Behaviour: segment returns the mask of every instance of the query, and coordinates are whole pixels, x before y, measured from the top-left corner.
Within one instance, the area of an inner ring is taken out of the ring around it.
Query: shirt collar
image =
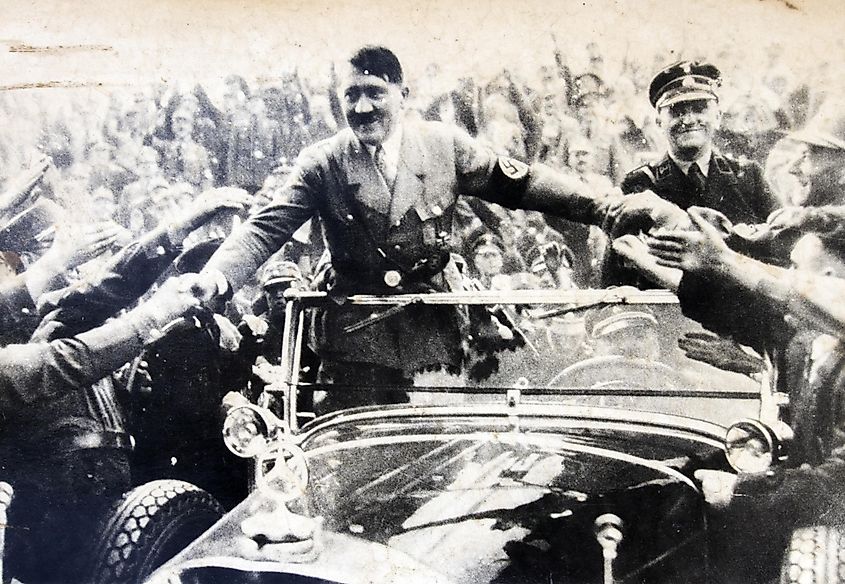
[[[384,159],[389,168],[396,168],[398,163],[403,132],[402,122],[398,122],[395,129],[381,145],[384,151]],[[366,147],[371,157],[374,155],[377,146],[367,144]]]
[[[693,161],[682,161],[677,159],[670,151],[669,156],[681,170],[686,176],[693,163],[697,163],[704,176],[708,176],[710,160],[712,156],[712,147],[707,146],[700,157]]]

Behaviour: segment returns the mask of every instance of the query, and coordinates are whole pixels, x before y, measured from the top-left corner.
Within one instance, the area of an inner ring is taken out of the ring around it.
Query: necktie
[[[690,167],[687,175],[697,195],[703,194],[705,190],[706,178],[697,163],[693,163]]]
[[[373,159],[376,167],[383,177],[388,189],[392,191],[393,182],[393,178],[390,173],[385,159],[385,152],[383,146],[379,145],[373,153]]]

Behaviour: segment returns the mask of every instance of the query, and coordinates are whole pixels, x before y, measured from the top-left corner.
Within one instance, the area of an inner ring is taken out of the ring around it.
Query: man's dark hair
[[[348,61],[357,70],[366,74],[373,75],[381,78],[390,83],[399,84],[403,83],[403,74],[400,62],[394,53],[385,47],[379,46],[367,45],[357,50]]]

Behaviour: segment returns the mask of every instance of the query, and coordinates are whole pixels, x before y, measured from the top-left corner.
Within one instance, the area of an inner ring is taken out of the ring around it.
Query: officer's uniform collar
[[[700,157],[693,161],[682,161],[675,158],[670,150],[669,156],[682,172],[687,176],[692,165],[697,163],[703,174],[707,178],[709,171],[710,161],[713,154],[712,147],[708,146]]]

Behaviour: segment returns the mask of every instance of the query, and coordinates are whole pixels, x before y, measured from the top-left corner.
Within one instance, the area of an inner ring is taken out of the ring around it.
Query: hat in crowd
[[[721,84],[721,73],[717,67],[709,63],[697,61],[679,61],[668,66],[656,74],[649,85],[649,98],[653,107],[657,109],[684,101],[707,100],[718,100],[717,90]]]
[[[302,279],[301,271],[295,262],[284,260],[280,261],[273,261],[269,262],[262,272],[260,280],[262,287],[267,288],[280,285],[286,285],[294,281]]]
[[[467,258],[473,257],[479,248],[486,246],[493,246],[499,248],[504,254],[505,250],[504,241],[497,235],[485,229],[478,229],[467,236],[465,249],[467,253]]]
[[[845,101],[834,99],[825,101],[819,110],[807,124],[804,128],[788,135],[789,139],[819,147],[845,151]]]
[[[636,329],[657,329],[658,322],[654,315],[646,309],[642,308],[636,309],[614,305],[601,309],[592,315],[591,322],[591,337],[597,339],[624,332],[632,332]]]

